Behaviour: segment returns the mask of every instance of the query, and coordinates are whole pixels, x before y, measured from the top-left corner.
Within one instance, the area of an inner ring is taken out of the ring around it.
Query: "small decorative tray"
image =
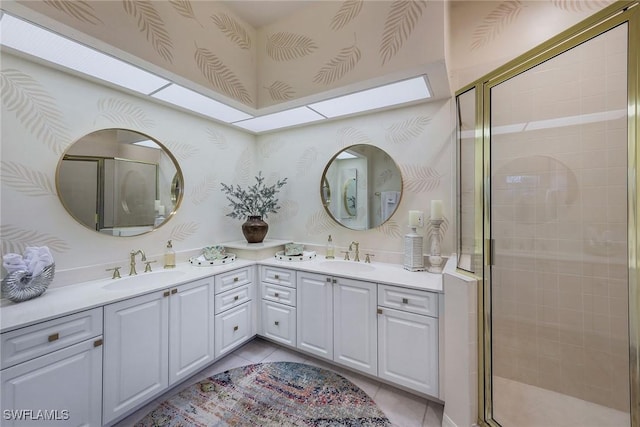
[[[295,255],[284,255],[284,251],[280,251],[275,254],[275,258],[282,261],[307,261],[312,259],[316,257],[316,251],[305,251],[301,254]]]
[[[227,253],[225,258],[220,259],[208,260],[202,255],[195,257],[191,257],[189,260],[190,263],[195,266],[199,266],[203,267],[214,266],[232,263],[236,260],[236,254],[231,253]]]

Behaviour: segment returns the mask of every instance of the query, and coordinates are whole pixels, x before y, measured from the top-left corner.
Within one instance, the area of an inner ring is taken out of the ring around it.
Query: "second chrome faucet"
[[[132,250],[130,253],[130,270],[129,275],[137,275],[136,266],[136,255],[141,254],[141,261],[146,261],[146,256],[143,250],[139,249],[138,251]]]
[[[349,246],[349,251],[350,251],[354,250],[354,246],[355,248],[354,261],[358,262],[360,261],[359,256],[359,242],[354,241],[353,240]]]

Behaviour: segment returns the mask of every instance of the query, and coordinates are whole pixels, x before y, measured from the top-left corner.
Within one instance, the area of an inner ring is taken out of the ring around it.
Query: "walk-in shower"
[[[638,294],[638,124],[638,63],[640,7],[636,1],[623,5],[619,3],[458,92],[459,268],[479,277],[481,309],[480,390],[481,423],[506,427],[579,426],[639,427],[638,328],[640,302]]]

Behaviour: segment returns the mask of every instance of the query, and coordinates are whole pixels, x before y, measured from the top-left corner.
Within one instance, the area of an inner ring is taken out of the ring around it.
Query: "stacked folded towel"
[[[50,251],[48,247],[45,246],[41,247],[27,247],[23,255],[12,253],[7,254],[3,256],[3,265],[9,274],[18,271],[26,271],[36,276],[42,273],[43,269],[54,262]]]

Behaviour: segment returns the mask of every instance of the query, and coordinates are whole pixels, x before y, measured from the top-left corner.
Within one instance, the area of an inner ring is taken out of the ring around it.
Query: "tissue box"
[[[293,243],[289,243],[285,244],[285,255],[288,256],[295,256],[303,254],[303,244]]]

